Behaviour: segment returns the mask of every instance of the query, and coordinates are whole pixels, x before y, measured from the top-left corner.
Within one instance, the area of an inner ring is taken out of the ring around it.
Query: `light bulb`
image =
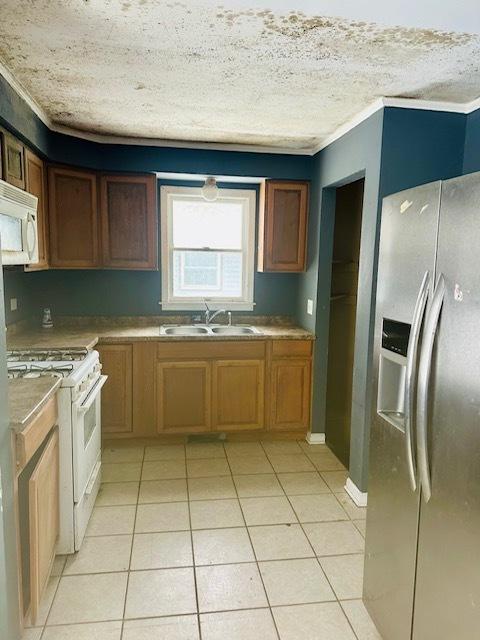
[[[215,201],[218,197],[218,188],[216,183],[216,179],[211,176],[206,178],[204,185],[201,190],[203,198],[207,201]]]

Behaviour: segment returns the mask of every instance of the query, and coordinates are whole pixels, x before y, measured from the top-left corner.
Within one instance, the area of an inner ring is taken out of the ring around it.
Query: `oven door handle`
[[[85,400],[82,404],[74,403],[75,408],[78,414],[82,415],[86,413],[90,408],[95,401],[97,397],[99,392],[109,377],[105,375],[101,375],[98,379],[97,383],[93,387]]]
[[[94,486],[96,482],[101,469],[101,461],[99,460],[96,464],[90,478],[84,493],[88,496],[91,495]]]

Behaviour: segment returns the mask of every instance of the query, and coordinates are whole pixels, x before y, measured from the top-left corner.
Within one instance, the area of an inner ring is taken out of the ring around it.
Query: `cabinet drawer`
[[[278,340],[272,342],[272,353],[273,357],[286,357],[290,356],[295,357],[310,357],[312,353],[312,341],[306,340]]]
[[[195,358],[210,359],[261,359],[265,357],[265,342],[261,341],[243,341],[239,342],[227,341],[214,341],[208,342],[208,338],[206,341],[184,342],[162,342],[157,344],[157,359],[166,360],[186,359],[191,360]]]
[[[18,469],[22,469],[27,463],[45,439],[49,432],[56,423],[57,419],[57,399],[55,394],[45,405],[38,414],[22,432],[16,435],[16,445],[17,465]]]

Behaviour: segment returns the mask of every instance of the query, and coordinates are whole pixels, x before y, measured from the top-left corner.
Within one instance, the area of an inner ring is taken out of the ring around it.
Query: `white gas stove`
[[[73,553],[80,548],[99,488],[101,477],[101,412],[100,408],[101,390],[108,377],[102,375],[98,352],[84,349],[34,349],[7,351],[8,376],[30,378],[46,375],[61,376],[62,380],[58,395],[58,411],[60,454],[60,536],[56,553],[62,554]]]

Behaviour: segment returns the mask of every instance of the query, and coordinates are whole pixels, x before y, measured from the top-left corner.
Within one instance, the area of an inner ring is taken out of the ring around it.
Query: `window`
[[[163,186],[161,190],[162,260],[162,308],[169,310],[190,310],[203,309],[205,300],[213,308],[253,310],[253,290],[256,192],[252,190],[234,189],[219,189],[219,197],[214,202],[207,202],[202,196],[200,188]]]

